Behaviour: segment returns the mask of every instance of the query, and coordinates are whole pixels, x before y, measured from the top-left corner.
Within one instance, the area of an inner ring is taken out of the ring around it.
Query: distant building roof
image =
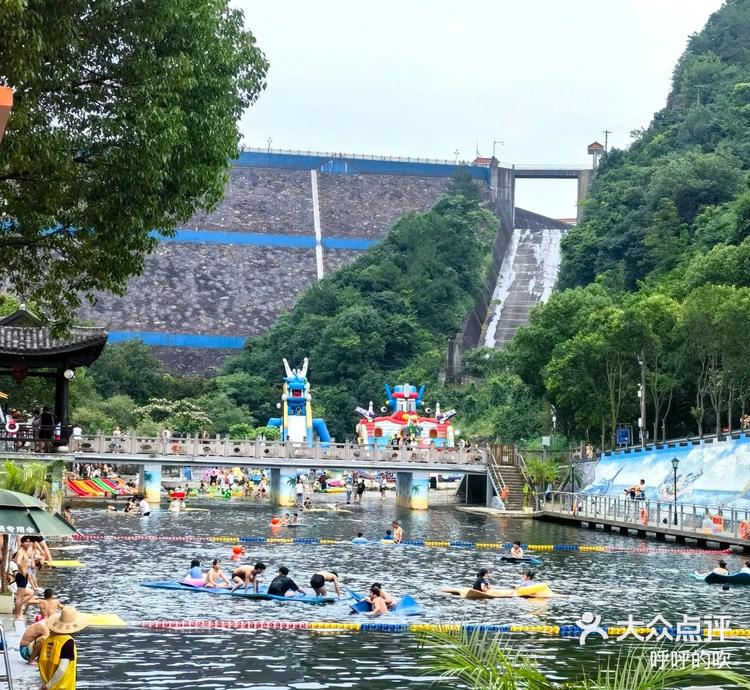
[[[557,220],[560,222],[565,223],[569,225],[576,225],[577,223],[577,218],[573,217],[571,218],[558,218]]]
[[[604,150],[604,146],[600,143],[596,141],[590,144],[589,143],[588,149],[590,153],[592,150]]]
[[[88,365],[97,359],[107,340],[107,333],[103,328],[74,326],[65,337],[58,337],[33,314],[25,309],[20,309],[14,313],[0,320],[0,365],[12,362],[22,362],[40,367],[63,366],[71,367]]]
[[[477,157],[471,164],[475,166],[480,166],[487,167],[491,165],[492,161],[492,157]]]

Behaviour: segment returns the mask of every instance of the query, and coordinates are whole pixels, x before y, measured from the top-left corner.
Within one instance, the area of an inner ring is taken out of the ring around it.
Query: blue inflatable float
[[[696,580],[703,581],[710,584],[723,584],[746,585],[750,585],[750,573],[739,572],[729,575],[720,575],[712,572],[705,575],[695,573],[691,574],[691,577]]]
[[[503,562],[515,564],[522,563],[526,563],[530,565],[541,565],[542,561],[541,559],[534,557],[526,557],[520,558],[509,556],[502,555],[499,560]]]
[[[249,589],[245,591],[243,586],[231,592],[228,588],[217,588],[197,587],[175,581],[153,581],[140,584],[147,588],[180,591],[198,592],[257,600],[270,600],[316,604],[333,603],[338,599],[332,596],[318,596],[298,594],[286,596],[267,594],[267,586],[262,585],[257,593]]]
[[[410,595],[404,595],[388,613],[400,616],[405,616],[420,615],[424,613],[424,607],[415,600]],[[352,596],[358,600],[350,606],[353,612],[360,614],[365,614],[371,612],[372,608],[371,604],[360,595],[352,592]]]

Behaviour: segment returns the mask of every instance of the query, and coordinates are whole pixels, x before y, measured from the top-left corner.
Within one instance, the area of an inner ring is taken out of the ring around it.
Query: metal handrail
[[[745,437],[750,438],[750,429],[736,429],[732,431],[720,434],[708,434],[701,436],[692,436],[669,439],[662,443],[658,442],[644,445],[636,444],[603,451],[599,451],[593,459],[597,459],[602,456],[612,457],[637,452],[650,452],[667,448],[673,448],[676,450],[689,444],[711,443],[718,442],[725,440],[735,440]]]
[[[299,150],[280,149],[257,147],[242,147],[240,152],[294,155],[299,155],[332,158],[342,158],[362,160],[374,160],[394,162],[421,163],[451,165],[453,166],[470,164],[468,161],[462,161],[443,159],[415,158],[411,157],[388,156],[369,154],[353,154],[338,152],[330,152],[310,150],[305,151]]]
[[[740,539],[740,524],[746,522],[746,527],[750,527],[750,510],[681,502],[652,500],[647,498],[639,498],[633,499],[624,497],[553,491],[549,507],[545,494],[541,493],[535,495],[536,509],[554,513],[573,514],[579,517],[601,518],[632,524],[642,528],[650,526],[667,527],[674,530],[716,540],[725,537]]]
[[[6,671],[8,690],[14,690],[14,687],[9,657],[8,656],[9,650],[4,628],[2,624],[0,624],[0,644],[2,644],[2,654],[4,658],[4,663]]]

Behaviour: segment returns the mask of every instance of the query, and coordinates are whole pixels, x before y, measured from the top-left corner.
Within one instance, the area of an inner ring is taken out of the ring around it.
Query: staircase
[[[523,489],[526,482],[522,469],[515,463],[515,453],[512,446],[496,446],[489,455],[487,464],[488,472],[496,494],[500,495],[504,486],[508,488],[508,496],[504,502],[507,510],[516,511],[522,510],[524,506],[524,496]]]

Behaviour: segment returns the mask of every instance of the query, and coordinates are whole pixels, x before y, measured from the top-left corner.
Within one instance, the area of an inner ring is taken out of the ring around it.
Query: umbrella
[[[23,535],[40,534],[46,536],[70,536],[76,533],[76,530],[60,517],[48,513],[43,502],[33,497],[22,493],[0,489],[0,534],[12,534]]]

